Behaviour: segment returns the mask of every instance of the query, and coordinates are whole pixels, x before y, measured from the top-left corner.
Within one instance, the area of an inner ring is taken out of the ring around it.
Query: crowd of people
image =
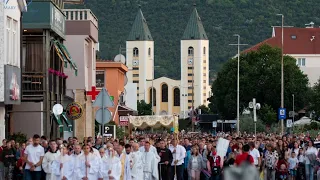
[[[29,180],[125,180],[232,180],[226,178],[227,169],[237,168],[241,170],[243,164],[255,168],[260,180],[307,180],[320,179],[320,154],[314,142],[320,140],[320,135],[314,139],[305,134],[283,136],[260,134],[254,136],[244,134],[240,136],[224,134],[215,136],[204,133],[186,133],[177,135],[163,133],[165,134],[136,134],[124,139],[103,138],[99,137],[95,139],[91,137],[86,138],[81,142],[75,137],[65,140],[59,139],[49,140],[43,136],[35,135],[26,142],[21,144],[17,143],[13,140],[3,140],[0,149],[0,180],[24,179]],[[220,156],[218,144],[219,138],[227,139],[229,143],[225,156]],[[255,176],[249,173],[248,177]],[[239,176],[235,178],[241,180]]]

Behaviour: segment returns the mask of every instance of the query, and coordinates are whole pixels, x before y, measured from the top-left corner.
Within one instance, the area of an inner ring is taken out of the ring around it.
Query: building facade
[[[96,86],[98,91],[99,91],[104,87],[106,88],[108,92],[110,97],[114,104],[114,107],[109,107],[110,112],[111,110],[112,117],[111,121],[113,121],[117,124],[119,124],[119,116],[127,116],[128,114],[132,115],[136,113],[136,110],[131,108],[127,106],[126,99],[127,89],[125,88],[127,84],[126,75],[128,71],[128,69],[126,65],[120,62],[108,61],[98,61],[96,64],[97,68],[96,75]],[[127,97],[130,98],[132,97]]]
[[[0,41],[3,43],[0,43],[0,139],[4,139],[10,132],[12,121],[9,115],[13,105],[19,105],[21,101],[21,77],[21,72],[20,68],[21,58],[21,22],[22,12],[25,12],[27,9],[27,5],[25,0],[14,0],[10,1],[0,1]]]
[[[209,96],[210,87],[209,84],[209,41],[205,31],[200,17],[198,13],[196,8],[194,8],[186,28],[183,35],[181,42],[181,87],[184,87],[188,89],[186,97],[181,94],[181,100],[183,104],[187,104],[183,111],[190,109],[194,109],[201,105],[208,105],[207,99]]]
[[[157,66],[154,65],[154,43],[146,21],[140,8],[137,14],[127,41],[126,52],[127,64],[129,69],[128,76],[128,82],[137,84],[137,100],[144,100],[148,103],[153,104],[153,112],[157,115],[162,114],[179,114],[184,117],[188,117],[188,111],[193,108],[195,109],[201,105],[208,105],[207,99],[208,99],[211,88],[209,85],[209,41],[205,31],[200,17],[197,10],[195,6],[181,40],[181,80],[175,80],[163,77],[154,80],[154,71]],[[177,93],[179,93],[179,98],[177,99]],[[154,88],[154,92],[151,91],[152,87]],[[151,100],[153,95],[153,102]]]
[[[96,53],[99,49],[98,32],[98,20],[94,14],[88,9],[63,9],[66,16],[66,36],[64,44],[65,44],[76,63],[79,71],[81,72],[76,77],[72,69],[65,69],[65,73],[68,77],[66,84],[66,97],[63,106],[66,107],[70,103],[75,102],[80,103],[83,109],[83,114],[80,118],[73,121],[73,134],[69,135],[75,136],[81,139],[84,137],[94,136],[95,122],[94,113],[92,105],[92,96],[88,96],[85,94],[95,88],[96,60]]]
[[[156,78],[153,82],[151,81],[147,81],[147,92],[146,94],[147,98],[146,102],[152,104],[152,98],[154,106],[153,109],[154,114],[159,115],[165,115],[180,114],[181,108],[185,106],[181,105],[180,98],[180,80],[175,80],[165,77],[161,77],[157,79]],[[154,89],[153,94],[152,93],[152,88]]]
[[[70,123],[67,118],[60,119],[52,113],[52,109],[55,104],[63,104],[66,93],[66,81],[68,77],[63,70],[70,67],[77,76],[78,72],[77,66],[67,49],[63,44],[65,37],[65,16],[62,11],[63,7],[63,2],[59,0],[52,0],[50,1],[44,0],[42,1],[34,1],[28,5],[28,12],[23,14],[22,23],[23,28],[22,61],[21,65],[22,79],[21,104],[18,106],[13,106],[9,117],[13,119],[13,125],[12,132],[21,132],[25,134],[29,137],[36,133],[51,138],[64,136],[64,126]]]
[[[137,99],[142,100],[146,99],[146,95],[145,91],[147,88],[147,80],[150,80],[154,78],[154,72],[153,74],[154,66],[154,42],[147,24],[147,22],[143,15],[141,9],[139,9],[134,21],[131,31],[127,39],[126,44],[126,57],[127,65],[130,70],[127,74],[128,82],[137,84]]]
[[[291,56],[296,58],[296,63],[300,68],[302,72],[308,76],[309,80],[309,85],[312,86],[317,82],[320,77],[320,28],[313,26],[313,23],[309,23],[312,25],[306,28],[288,27],[284,27],[284,44],[283,54]],[[274,27],[272,33],[272,37],[261,42],[242,52],[245,53],[256,50],[265,43],[271,46],[281,48],[282,42],[282,31],[281,27]]]

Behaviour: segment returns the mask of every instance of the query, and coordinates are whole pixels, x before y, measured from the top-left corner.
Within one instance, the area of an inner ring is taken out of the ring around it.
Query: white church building
[[[182,115],[187,113],[190,109],[194,108],[194,109],[201,105],[208,105],[208,101],[210,89],[209,82],[209,41],[205,31],[200,17],[197,10],[195,6],[189,20],[189,21],[181,39],[181,80],[176,80],[165,77],[154,79],[154,41],[145,19],[141,10],[139,9],[133,24],[132,29],[126,42],[126,53],[127,65],[130,70],[127,74],[129,84],[134,82],[137,86],[137,100],[144,100],[148,103],[153,104],[153,111],[155,115],[167,115],[178,114]]]

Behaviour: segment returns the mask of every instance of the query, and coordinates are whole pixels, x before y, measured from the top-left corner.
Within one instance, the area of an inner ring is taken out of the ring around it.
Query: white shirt
[[[184,147],[180,145],[178,145],[175,147],[171,145],[169,148],[169,149],[172,153],[173,157],[173,160],[171,165],[173,166],[175,165],[174,162],[176,160],[178,160],[178,163],[176,165],[178,166],[183,164],[184,163],[184,159],[186,156],[186,151]],[[175,153],[172,151],[176,150],[176,152]]]
[[[43,157],[44,155],[44,148],[40,145],[34,146],[31,144],[32,145],[28,145],[25,150],[25,153],[27,156],[28,161],[33,163],[34,164],[38,163],[40,161],[40,157]],[[41,171],[41,166],[37,166],[39,167],[36,167],[34,171]],[[31,168],[29,164],[27,162],[25,168],[25,169],[29,169]]]
[[[260,161],[258,161],[260,157],[260,155],[259,151],[255,148],[254,149],[250,151],[250,155],[253,157],[254,161],[254,165],[258,165],[258,162]]]
[[[307,156],[308,154],[312,154],[313,152],[317,157],[318,152],[316,148],[314,147],[308,147],[306,152],[305,153],[305,164],[310,164],[310,161],[308,157]]]
[[[299,161],[298,160],[295,156],[295,158],[290,157],[288,160],[289,164],[289,169],[291,170],[295,168]]]

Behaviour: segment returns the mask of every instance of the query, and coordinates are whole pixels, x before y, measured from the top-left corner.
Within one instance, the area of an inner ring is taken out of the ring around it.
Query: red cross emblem
[[[87,91],[87,93],[85,93],[89,96],[92,96],[92,100],[95,100],[96,99],[96,95],[97,97],[100,91],[97,91],[95,86],[92,86],[92,87],[91,91]]]

